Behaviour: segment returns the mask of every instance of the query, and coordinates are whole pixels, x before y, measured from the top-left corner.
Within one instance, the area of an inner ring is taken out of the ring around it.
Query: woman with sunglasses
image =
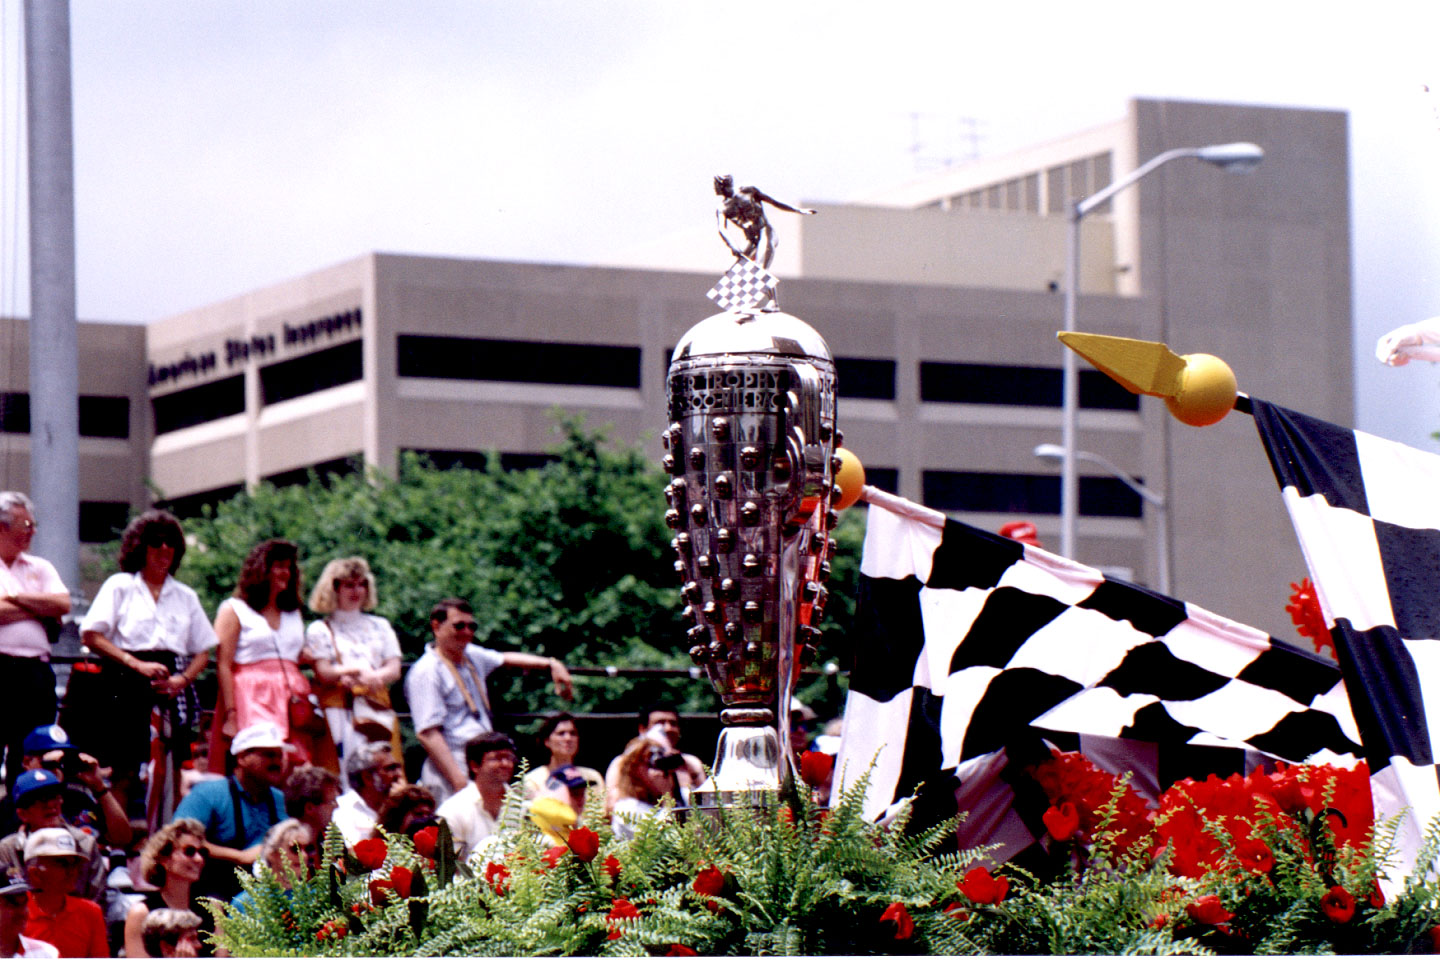
[[[158,889],[145,893],[143,899],[132,907],[126,917],[124,931],[125,956],[134,958],[150,956],[144,948],[142,935],[146,920],[152,910],[167,908],[192,911],[204,919],[202,929],[208,931],[213,923],[210,913],[191,894],[192,887],[200,877],[206,863],[205,830],[200,821],[182,817],[167,825],[150,837],[141,853],[139,867],[144,880]]]
[[[390,687],[401,677],[401,651],[394,629],[386,619],[369,613],[377,603],[375,579],[366,560],[358,556],[329,561],[308,600],[310,609],[324,618],[311,623],[306,634],[307,649],[313,658],[316,678],[324,684],[318,691],[341,762],[360,745],[375,740],[391,743],[395,756],[402,756],[398,722],[390,701]]]
[[[67,713],[89,721],[71,724],[81,746],[113,769],[112,786],[125,810],[130,793],[137,788],[139,767],[151,759],[151,713],[159,705],[163,717],[161,742],[167,769],[176,754],[183,760],[193,736],[200,709],[193,685],[218,641],[195,591],[174,578],[187,549],[183,530],[174,516],[163,510],[148,510],[129,522],[122,536],[118,560],[121,572],[105,580],[80,626],[83,643],[102,656],[99,674],[82,698],[67,697]],[[174,812],[154,796],[148,808],[152,827]],[[172,776],[151,775],[151,784],[175,784],[174,770],[161,769]]]

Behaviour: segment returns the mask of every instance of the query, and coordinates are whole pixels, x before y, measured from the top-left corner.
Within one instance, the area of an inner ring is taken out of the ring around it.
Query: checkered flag
[[[1252,412],[1294,526],[1347,682],[1369,769],[1377,821],[1407,811],[1396,838],[1405,873],[1410,872],[1427,826],[1440,811],[1440,784],[1437,780],[1436,747],[1440,740],[1440,505],[1440,457],[1253,399]]]
[[[713,301],[723,310],[757,309],[771,299],[779,279],[751,260],[738,257],[734,264],[711,290],[707,292],[707,297]]]
[[[855,631],[855,651],[838,765],[842,784],[853,783],[875,762],[865,803],[867,815],[878,816],[924,783],[955,776],[964,784],[1009,744],[1024,739],[1030,727],[1147,742],[1248,748],[1293,762],[1341,760],[1357,755],[1361,747],[1336,664],[1203,609],[1118,580],[1067,559],[945,518],[943,514],[866,488],[869,510]]]

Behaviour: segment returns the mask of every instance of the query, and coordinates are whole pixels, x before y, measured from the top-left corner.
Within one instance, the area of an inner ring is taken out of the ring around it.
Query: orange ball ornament
[[[1178,391],[1166,400],[1167,407],[1176,418],[1191,426],[1206,426],[1218,422],[1234,407],[1238,386],[1233,371],[1222,359],[1209,354],[1198,353],[1184,355],[1185,366],[1179,377]]]
[[[859,500],[865,483],[865,474],[863,464],[849,449],[841,448],[835,452],[841,462],[835,477],[835,481],[841,489],[840,497],[831,505],[838,511],[846,509]]]

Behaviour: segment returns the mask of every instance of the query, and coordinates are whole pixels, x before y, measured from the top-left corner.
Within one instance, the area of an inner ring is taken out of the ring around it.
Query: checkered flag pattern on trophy
[[[773,293],[778,283],[778,278],[750,259],[740,257],[706,295],[723,310],[757,310],[773,298]]]

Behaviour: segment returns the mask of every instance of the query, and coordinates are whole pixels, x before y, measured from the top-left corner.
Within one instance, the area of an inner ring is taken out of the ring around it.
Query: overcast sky
[[[587,264],[645,238],[714,217],[709,178],[727,171],[784,199],[837,202],[914,174],[917,131],[925,157],[967,155],[969,119],[985,154],[1120,117],[1130,96],[1336,108],[1350,111],[1358,425],[1430,450],[1440,422],[1440,368],[1424,363],[1393,371],[1372,359],[1375,337],[1396,326],[1440,313],[1440,123],[1422,85],[1440,86],[1437,3],[1340,4],[1218,0],[1207,4],[890,2],[767,3],[313,0],[72,0],[79,311],[84,319],[148,321],[374,250]],[[19,0],[3,0],[3,164],[0,168],[0,313],[27,312],[23,165],[17,167]]]

